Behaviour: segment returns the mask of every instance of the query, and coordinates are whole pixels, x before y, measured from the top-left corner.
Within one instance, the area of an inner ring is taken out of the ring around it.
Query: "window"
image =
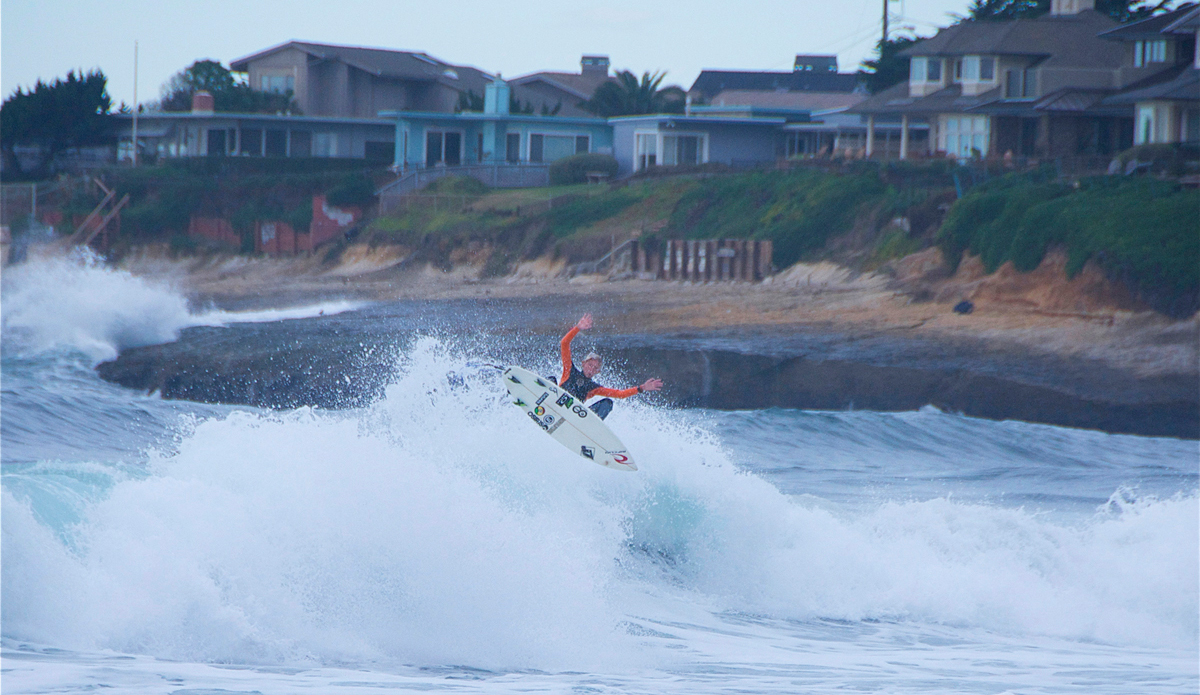
[[[587,154],[590,150],[590,137],[585,135],[583,136],[576,136],[575,141],[575,154]]]
[[[939,149],[959,158],[981,157],[987,155],[989,138],[989,119],[985,116],[964,116],[952,115],[940,117]]]
[[[506,135],[506,153],[505,160],[509,163],[518,164],[520,160],[520,133],[510,133]]]
[[[980,59],[976,56],[968,56],[961,61],[962,69],[960,76],[960,80],[973,81],[979,80],[979,67]]]
[[[458,132],[453,132],[430,130],[426,132],[426,148],[425,167],[432,167],[440,165],[449,166],[461,166],[462,134]]]
[[[227,146],[226,131],[223,129],[209,129],[207,133],[207,156],[224,156],[227,152]]]
[[[476,153],[476,162],[482,162],[484,158],[484,136],[482,132],[477,134]]]
[[[957,58],[954,62],[953,82],[961,82],[963,78],[963,60]]]
[[[290,91],[294,91],[294,77],[291,75],[261,75],[261,91],[281,94]]]
[[[254,156],[261,156],[263,144],[262,141],[263,131],[260,129],[241,129],[239,153],[243,155]]]
[[[295,157],[308,157],[312,156],[312,133],[308,131],[295,130],[290,133],[291,142],[290,145],[290,156]]]
[[[702,150],[701,135],[665,135],[663,139],[663,155],[662,162],[664,166],[689,165],[695,165],[700,163]]]
[[[1033,68],[1028,68],[1023,71],[1022,88],[1022,97],[1031,98],[1036,96],[1036,72]]]
[[[287,144],[286,131],[282,130],[271,129],[265,132],[265,155],[271,157],[285,157],[287,154]]]
[[[1166,39],[1161,40],[1145,41],[1138,41],[1134,42],[1134,67],[1140,67],[1153,63],[1161,63],[1166,61]]]
[[[338,148],[337,133],[316,133],[313,137],[313,156],[318,157],[332,157],[337,156]]]
[[[942,79],[942,61],[939,59],[929,59],[927,63],[926,80],[930,82],[940,82]]]
[[[578,139],[575,135],[530,134],[530,147],[529,162],[550,163],[575,154],[578,150]],[[580,136],[584,141],[584,151],[586,151],[588,136]]]
[[[979,80],[992,81],[995,77],[995,59],[991,57],[983,57],[979,59]]]
[[[1156,40],[1147,42],[1146,47],[1147,51],[1146,62],[1148,63],[1152,62],[1159,63],[1166,61],[1166,40]]]
[[[1020,98],[1022,95],[1022,80],[1023,74],[1022,70],[1010,69],[1006,71],[1005,84],[1005,98]]]
[[[657,134],[651,133],[649,134],[637,134],[635,145],[635,170],[642,170],[657,165]]]
[[[927,59],[923,57],[913,57],[910,62],[910,81],[915,82],[920,82],[925,81],[927,69]]]

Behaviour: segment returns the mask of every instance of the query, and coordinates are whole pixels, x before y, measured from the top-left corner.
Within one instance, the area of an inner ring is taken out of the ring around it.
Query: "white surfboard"
[[[522,409],[537,426],[572,451],[598,464],[619,470],[636,471],[636,466],[625,447],[597,415],[576,398],[549,381],[521,367],[509,366],[503,373],[502,379],[515,405]]]

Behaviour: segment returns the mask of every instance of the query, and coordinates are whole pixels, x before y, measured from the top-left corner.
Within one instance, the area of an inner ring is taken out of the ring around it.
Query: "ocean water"
[[[628,475],[587,463],[538,432],[510,405],[485,352],[445,334],[406,342],[385,397],[367,409],[282,412],[168,401],[101,382],[91,367],[125,347],[172,340],[187,326],[276,321],[319,321],[360,307],[342,302],[246,314],[191,308],[177,291],[85,260],[30,263],[4,270],[2,303],[0,682],[5,693],[371,693],[382,689],[480,693],[1196,693],[1200,642],[1200,450],[1196,442],[971,419],[929,408],[909,413],[671,410],[632,400],[621,403],[607,421],[636,456],[640,471]]]

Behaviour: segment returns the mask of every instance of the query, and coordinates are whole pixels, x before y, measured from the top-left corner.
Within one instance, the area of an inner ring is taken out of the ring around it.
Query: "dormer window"
[[[1161,63],[1166,62],[1166,39],[1146,41],[1138,41],[1134,42],[1134,67],[1141,67],[1153,63]]]
[[[926,80],[927,65],[926,64],[928,59],[923,57],[913,57],[910,62],[910,81],[915,82],[922,82]]]
[[[991,57],[981,57],[979,60],[979,79],[983,81],[993,81],[995,78],[995,60]]]

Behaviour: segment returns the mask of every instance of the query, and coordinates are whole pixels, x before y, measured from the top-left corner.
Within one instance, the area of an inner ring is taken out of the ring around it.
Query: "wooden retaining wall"
[[[723,239],[719,240],[669,240],[657,242],[630,241],[629,270],[647,279],[688,281],[693,282],[760,281],[773,274],[772,259],[773,246],[770,240]]]

